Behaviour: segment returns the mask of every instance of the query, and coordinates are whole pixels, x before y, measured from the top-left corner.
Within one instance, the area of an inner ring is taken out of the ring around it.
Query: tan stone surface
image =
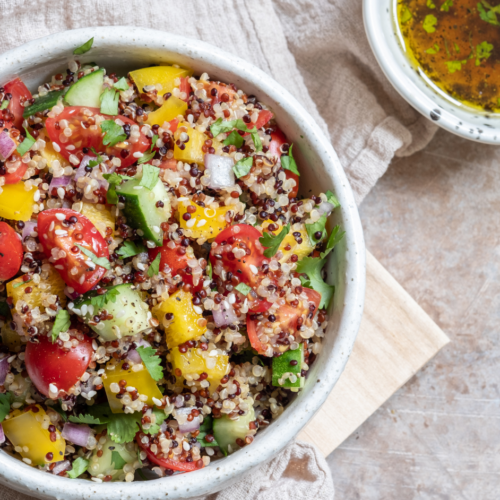
[[[410,157],[396,160],[363,203],[360,210],[368,248],[374,255],[448,335],[452,341],[332,454],[328,458],[335,481],[336,498],[352,500],[461,499],[479,500],[500,498],[500,377],[498,332],[500,328],[500,148],[469,142],[440,130],[432,143],[423,151]]]

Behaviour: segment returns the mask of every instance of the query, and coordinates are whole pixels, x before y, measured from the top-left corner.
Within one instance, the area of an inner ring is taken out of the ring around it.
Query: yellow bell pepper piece
[[[23,275],[7,283],[7,295],[12,298],[15,306],[18,300],[23,300],[32,309],[39,307],[41,312],[46,311],[42,303],[46,296],[50,294],[58,296],[62,307],[66,307],[67,298],[64,292],[65,284],[56,269],[51,265],[49,270],[47,279],[41,280],[37,285],[33,281],[23,282]],[[26,287],[31,287],[31,293],[25,293]]]
[[[157,66],[153,67],[145,68],[130,72],[129,74],[140,92],[143,92],[144,86],[155,85],[161,84],[161,88],[158,92],[159,96],[169,92],[171,93],[175,87],[179,87],[175,83],[176,78],[184,77],[192,75],[192,71],[171,66]]]
[[[161,324],[165,325],[165,316],[168,312],[173,314],[173,319],[166,328],[166,339],[167,345],[170,349],[191,340],[198,338],[207,330],[206,326],[200,326],[198,321],[204,317],[195,311],[192,301],[193,297],[191,293],[180,290],[172,295],[167,299],[154,307],[152,313]]]
[[[1,334],[3,344],[8,347],[9,351],[16,353],[20,352],[23,343],[18,333],[10,328],[10,322],[6,321],[2,327],[0,332]]]
[[[53,161],[58,160],[61,166],[64,167],[71,165],[61,154],[55,151],[51,142],[47,141],[44,149],[40,151],[40,155],[47,161],[47,167],[51,168]]]
[[[124,413],[123,408],[124,404],[123,399],[116,398],[117,392],[113,392],[111,388],[112,383],[118,385],[121,380],[126,380],[128,386],[134,387],[138,391],[139,395],[145,395],[149,398],[144,402],[150,406],[154,406],[153,397],[159,400],[163,397],[155,381],[143,364],[133,366],[143,366],[139,371],[134,371],[132,366],[127,370],[121,369],[124,362],[120,362],[113,370],[106,369],[106,378],[103,377],[103,383],[110,407],[113,413]]]
[[[310,254],[314,250],[315,246],[311,242],[304,226],[301,230],[291,230],[285,237],[277,250],[283,252],[283,257],[278,260],[281,263],[287,262],[293,254],[297,255],[299,261]],[[298,244],[293,234],[295,232],[300,232],[302,241],[302,243]],[[269,224],[278,224],[270,220],[266,220],[262,225],[262,229],[266,229]],[[273,234],[278,234],[282,230],[282,226],[278,221],[280,228]]]
[[[214,209],[201,207],[195,203],[185,202],[181,202],[178,207],[180,219],[180,227],[183,229],[189,229],[192,233],[192,238],[205,238],[208,240],[215,238],[221,231],[227,227],[228,223],[225,218],[226,213],[233,208],[229,206],[225,206]],[[187,221],[183,220],[183,216],[187,211],[188,205],[195,207],[196,211],[191,214],[191,219]]]
[[[183,117],[187,109],[187,103],[184,101],[172,95],[162,106],[148,115],[147,123],[150,125],[156,125],[163,126],[164,122],[169,122],[181,114]]]
[[[48,428],[50,421],[43,408],[39,405],[35,405],[38,412],[31,406],[29,411],[25,412],[18,410],[11,413],[7,419],[2,422],[2,426],[7,437],[21,456],[30,460],[32,465],[43,465],[47,463],[57,462],[64,459],[64,453],[66,444],[58,430],[55,431],[56,435],[56,440],[52,443]],[[52,458],[48,459],[47,454],[52,453]]]
[[[0,194],[0,217],[12,220],[23,221],[28,221],[31,217],[33,210],[34,197],[36,190],[34,186],[30,191],[26,191],[24,182],[22,182],[2,186],[2,191]]]
[[[198,349],[188,349],[186,353],[181,353],[177,347],[171,350],[171,356],[174,374],[178,377],[194,380],[193,375],[200,375],[205,372],[208,376],[206,379],[210,384],[210,391],[213,392],[218,386],[222,378],[226,375],[229,370],[229,357],[225,355],[210,356],[209,351],[202,351]],[[176,371],[180,369],[181,375]]]
[[[101,235],[105,239],[114,235],[115,223],[115,215],[111,212],[116,210],[113,207],[112,211],[111,211],[104,207],[100,211],[95,204],[89,203],[83,203],[81,213],[91,221],[98,230]],[[107,237],[106,230],[108,227],[112,230],[111,234]]]
[[[205,153],[201,150],[207,139],[209,139],[207,135],[193,128],[183,126],[178,128],[174,135],[175,140],[178,140],[182,132],[186,132],[190,139],[184,145],[183,151],[176,143],[174,147],[174,158],[179,161],[179,160],[187,163],[192,163],[194,162],[201,165],[204,164],[204,157]]]

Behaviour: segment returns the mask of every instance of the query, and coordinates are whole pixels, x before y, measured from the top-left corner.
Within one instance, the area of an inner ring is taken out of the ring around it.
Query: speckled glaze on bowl
[[[500,113],[494,113],[478,110],[467,106],[454,99],[432,84],[423,71],[412,64],[406,55],[404,45],[398,33],[395,0],[363,0],[363,14],[365,30],[372,49],[381,68],[394,87],[415,109],[441,127],[455,134],[467,139],[496,145],[500,144]]]
[[[336,154],[329,141],[321,132],[305,109],[284,89],[258,68],[208,44],[158,31],[127,26],[88,28],[63,32],[33,41],[0,56],[0,84],[16,73],[21,76],[31,90],[65,68],[73,49],[94,36],[94,48],[79,59],[85,62],[94,61],[111,71],[121,74],[154,63],[175,63],[193,69],[196,75],[206,71],[212,78],[232,82],[250,94],[254,94],[272,108],[283,131],[295,145],[294,153],[301,168],[301,192],[323,192],[330,188],[338,196],[341,206],[331,217],[331,225],[340,224],[347,233],[328,262],[328,281],[336,286],[335,297],[330,311],[331,317],[323,349],[310,372],[303,389],[276,422],[260,433],[251,445],[201,470],[146,482],[120,483],[97,483],[85,480],[61,478],[32,468],[0,451],[0,484],[40,498],[72,500],[83,499],[102,500],[135,499],[150,500],[162,498],[178,499],[216,492],[236,481],[242,475],[279,452],[295,436],[321,406],[338,379],[350,354],[359,328],[363,307],[365,284],[365,250],[360,220],[351,190]]]

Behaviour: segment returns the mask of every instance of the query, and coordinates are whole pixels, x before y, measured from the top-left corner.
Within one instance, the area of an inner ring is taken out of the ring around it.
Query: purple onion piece
[[[96,160],[95,156],[87,155],[83,157],[75,175],[75,183],[79,178],[84,177],[86,173],[85,168],[91,160]],[[98,180],[99,186],[108,189],[109,185],[108,181],[104,180]],[[114,166],[113,168],[107,173],[112,173],[114,170]]]
[[[210,177],[209,188],[213,189],[230,188],[235,186],[235,175],[233,170],[234,162],[234,158],[210,154],[205,154],[204,161],[205,167],[208,172]]]
[[[6,439],[5,436],[3,428],[1,424],[0,425],[0,444],[4,443]]]
[[[61,435],[65,439],[79,446],[87,446],[88,440],[91,434],[91,430],[89,426],[81,424],[76,424],[68,422],[64,424]]]
[[[174,403],[176,408],[179,408],[183,406],[184,402],[184,398],[180,395],[179,395],[175,398],[175,402]]]
[[[0,134],[0,160],[5,161],[9,158],[16,149],[16,144],[14,140],[9,136],[9,133],[4,130]]]
[[[226,300],[221,302],[219,310],[215,311],[215,310],[212,311],[215,325],[218,327],[236,323],[238,318],[234,310],[232,305]]]
[[[64,289],[64,294],[69,298],[72,300],[76,300],[80,295],[80,294],[72,289],[74,291],[70,292],[69,288],[71,287],[66,286]]]
[[[327,215],[332,212],[335,207],[334,206],[334,205],[328,202],[324,202],[319,206],[318,211],[320,214],[321,215],[325,214]]]
[[[192,421],[186,421],[185,424],[179,424],[179,431],[184,434],[188,433],[193,432],[199,429],[200,425],[200,421],[198,417],[194,417]],[[190,408],[184,407],[186,408],[179,408],[176,413],[184,413],[189,415],[194,408],[188,407]]]
[[[56,188],[66,186],[71,183],[72,177],[73,176],[63,176],[61,177],[53,177],[53,178],[50,183],[49,187],[49,191],[50,191],[54,188]]]
[[[22,232],[22,241],[25,241],[26,238],[32,234],[37,226],[37,223],[33,221],[30,221],[26,222]]]
[[[8,356],[7,356],[0,360],[0,385],[3,385],[6,379],[6,377],[9,371],[10,366],[8,362]]]
[[[136,349],[132,349],[128,351],[127,358],[133,362],[134,363],[142,363],[142,359]],[[150,343],[143,339],[139,340],[134,343],[139,347],[150,347],[151,345]]]
[[[67,460],[63,460],[65,461],[57,462],[55,466],[52,470],[52,474],[57,475],[62,472],[70,469],[71,467],[71,463]]]

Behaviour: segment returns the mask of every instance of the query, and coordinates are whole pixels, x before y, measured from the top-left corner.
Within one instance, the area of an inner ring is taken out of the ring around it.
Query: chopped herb
[[[96,155],[96,159],[94,160],[90,160],[88,166],[92,168],[96,167],[97,166],[104,161],[103,157],[98,153],[96,151],[93,147],[91,149],[94,154]]]
[[[212,279],[213,272],[212,267],[211,261],[209,259],[208,261],[207,267],[206,269],[206,273],[209,278]]]
[[[129,240],[125,240],[123,244],[116,252],[116,253],[124,258],[131,257],[147,251],[145,247],[142,242],[136,242]]]
[[[480,65],[482,60],[485,60],[489,58],[494,47],[493,45],[485,41],[476,46],[476,59],[475,63],[477,67],[478,66]]]
[[[156,408],[152,409],[154,415],[156,416],[156,420],[155,424],[153,424],[147,429],[142,428],[143,432],[147,434],[155,435],[158,433],[163,422],[166,420],[167,416],[164,411]]]
[[[0,316],[4,317],[2,318],[10,319],[12,316],[11,311],[6,301],[0,301]],[[13,287],[14,288],[15,284]]]
[[[483,0],[477,4],[478,11],[481,19],[495,26],[500,26],[500,23],[497,18],[497,13],[500,13],[500,6],[492,6],[488,4],[485,0]],[[485,7],[488,9],[487,11]]]
[[[439,45],[437,42],[434,46],[426,50],[425,52],[432,55],[436,54],[440,50]]]
[[[253,164],[253,157],[249,157],[239,160],[233,167],[233,171],[237,178],[240,178],[249,174]]]
[[[116,303],[117,296],[119,295],[119,291],[115,288],[109,288],[107,292],[101,295],[97,294],[89,297],[84,297],[89,299],[91,304],[95,307],[101,309],[109,302]],[[91,292],[94,293],[96,292]]]
[[[464,64],[468,61],[447,61],[444,63],[446,63],[449,73],[452,74],[456,72],[456,71],[460,71],[462,67],[462,64]]]
[[[12,286],[13,289],[18,288],[18,287],[28,283],[32,281],[31,278],[26,281],[23,281],[16,283]]]
[[[434,33],[436,30],[437,19],[434,15],[430,14],[425,17],[425,18],[423,22],[423,29],[428,33]]]
[[[128,90],[129,88],[128,82],[126,78],[125,77],[121,77],[113,86],[114,88],[123,91]]]
[[[5,99],[2,103],[0,107],[0,110],[4,110],[5,109],[9,106],[10,102],[9,100]]]
[[[122,180],[129,180],[133,178],[131,177],[114,173],[109,174],[103,174],[103,178],[107,180],[109,184],[107,195],[107,202],[110,204],[118,204],[118,197],[116,193],[116,186],[121,184]]]
[[[250,132],[256,151],[258,152],[262,150],[262,144],[256,127],[254,126],[251,130],[247,125],[242,119],[233,120],[229,121],[224,121],[220,117],[216,122],[211,125],[210,130],[214,137],[216,137],[221,133],[226,133],[231,131],[235,128],[244,132]]]
[[[106,134],[103,139],[103,145],[112,147],[121,142],[127,139],[127,137],[122,126],[118,125],[114,120],[104,120],[100,125],[102,132]]]
[[[242,144],[243,145],[244,141],[243,137],[236,131],[232,131],[230,135],[223,142],[225,146],[233,145],[237,148],[241,148]]]
[[[326,237],[327,233],[325,228],[327,220],[326,214],[323,214],[315,223],[311,224],[305,224],[306,230],[310,240],[314,247],[316,245]],[[318,239],[315,235],[320,231],[321,235]]]
[[[278,250],[280,245],[290,230],[290,224],[285,225],[277,236],[267,232],[263,233],[263,236],[259,238],[259,242],[267,249],[264,252],[264,256],[268,258],[272,257],[276,254]]]
[[[244,283],[240,283],[234,288],[245,296],[247,296],[250,292],[252,289],[252,288]]]
[[[148,277],[151,277],[158,274],[160,265],[161,255],[159,252],[153,261],[150,265],[147,272]]]
[[[440,10],[443,11],[448,12],[449,10],[453,5],[453,0],[445,0],[445,1],[441,7]]]
[[[69,419],[70,422],[77,423],[95,425],[99,425],[104,423],[106,423],[100,420],[100,419],[88,414],[81,414],[77,416],[70,416]]]
[[[292,151],[293,144],[289,147],[289,151],[288,156],[281,156],[281,164],[283,168],[290,171],[294,173],[298,176],[300,176],[297,165],[293,156]]]
[[[106,115],[117,115],[118,111],[119,95],[117,90],[113,88],[106,88],[100,96],[100,100],[101,104],[100,107],[100,112]]]
[[[0,422],[2,422],[9,413],[10,411],[12,399],[12,394],[9,392],[4,394],[0,394]]]
[[[152,347],[143,347],[141,346],[136,348],[136,350],[140,356],[144,364],[149,372],[151,376],[155,381],[160,381],[163,377],[163,370],[161,366],[161,360],[157,353],[156,349]]]
[[[73,51],[73,54],[77,55],[81,55],[89,51],[93,45],[94,37],[91,38],[91,39],[86,42],[81,46],[77,48]]]
[[[82,457],[78,457],[77,459],[73,461],[72,465],[72,469],[69,471],[67,473],[70,478],[74,479],[78,477],[83,474],[87,470],[89,463],[90,462]]]
[[[325,193],[327,197],[327,202],[332,204],[334,208],[334,209],[340,207],[340,203],[334,193],[329,190]]]
[[[17,147],[16,151],[22,156],[28,151],[29,151],[36,141],[31,135],[25,127],[26,136],[22,143]]]
[[[132,414],[112,414],[110,411],[108,426],[108,433],[113,441],[117,443],[127,443],[133,441],[136,434],[139,430],[139,423],[141,420],[141,413],[137,412]]]
[[[261,140],[257,130],[255,126],[252,130],[249,130],[250,133],[255,147],[256,152],[260,152],[263,148]]]
[[[142,176],[139,185],[144,187],[149,190],[151,190],[155,187],[159,180],[160,169],[149,164],[144,164],[143,167]]]
[[[109,270],[111,267],[108,258],[104,257],[98,257],[91,251],[78,244],[75,245],[95,264]]]
[[[457,43],[454,43],[454,48],[456,52],[456,53],[460,53],[460,48]]]
[[[426,3],[427,7],[431,9],[435,9],[436,7],[436,6],[433,1],[434,0],[427,0]]]
[[[61,332],[66,332],[70,328],[71,322],[69,312],[61,308],[58,312],[55,318],[55,321],[51,331],[52,339],[53,344]]]
[[[158,139],[158,135],[154,135],[152,139],[151,145],[148,153],[143,154],[143,156],[138,159],[138,164],[146,163],[152,159],[155,155],[157,153],[153,150],[155,146]]]
[[[401,12],[401,23],[406,23],[410,20],[411,20],[413,16],[412,16],[411,12],[407,6],[406,5],[402,7]]]

